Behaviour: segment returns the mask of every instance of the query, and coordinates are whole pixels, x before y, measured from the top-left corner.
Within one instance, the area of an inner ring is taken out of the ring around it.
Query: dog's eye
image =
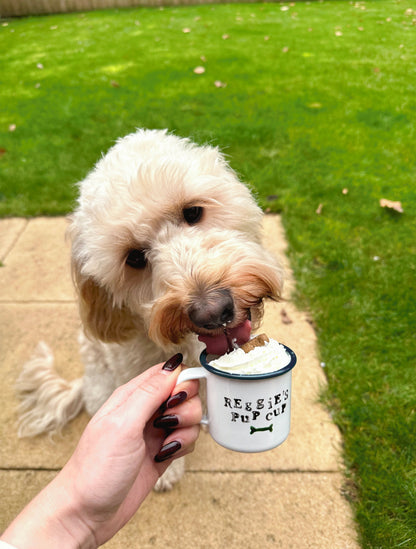
[[[197,223],[201,220],[203,213],[203,208],[201,207],[196,206],[192,207],[183,209],[183,215],[185,220],[189,225],[193,225]]]
[[[135,249],[129,251],[126,260],[126,264],[135,269],[142,269],[146,267],[147,261],[145,250]]]

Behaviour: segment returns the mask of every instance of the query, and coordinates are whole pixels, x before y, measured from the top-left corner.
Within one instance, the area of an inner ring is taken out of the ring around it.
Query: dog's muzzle
[[[187,313],[192,323],[198,328],[209,331],[221,329],[234,320],[235,314],[234,302],[231,293],[228,289],[215,289],[194,298],[188,309]]]
[[[201,293],[193,298],[187,310],[187,314],[194,327],[200,341],[205,344],[208,353],[220,355],[235,348],[235,346],[245,343],[250,337],[251,329],[251,323],[248,317],[251,316],[247,310],[247,316],[241,320],[237,320],[237,315],[232,293],[227,289],[221,288]]]

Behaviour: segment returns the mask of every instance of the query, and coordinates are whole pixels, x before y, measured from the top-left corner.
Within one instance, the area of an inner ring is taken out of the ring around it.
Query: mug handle
[[[176,385],[189,380],[196,379],[207,378],[207,371],[202,367],[195,367],[191,368],[188,368],[180,373],[177,380]],[[205,414],[200,421],[200,425],[208,425],[209,423],[208,418]]]

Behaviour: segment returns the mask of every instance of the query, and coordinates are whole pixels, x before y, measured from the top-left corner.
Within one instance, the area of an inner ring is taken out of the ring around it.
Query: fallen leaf
[[[201,61],[206,62],[206,58],[203,54],[202,56],[200,56]]]
[[[7,152],[5,148],[1,148],[0,146],[0,158]]]
[[[205,68],[201,66],[196,66],[198,67],[194,68],[193,72],[196,74],[203,74],[205,72]]]
[[[281,314],[282,323],[285,324],[289,324],[293,323],[293,321],[287,313],[285,309],[282,309],[280,314]]]
[[[384,198],[379,201],[381,207],[391,209],[399,213],[403,213],[404,211],[402,205],[400,201],[392,201]]]
[[[116,88],[120,87],[119,83],[117,81],[113,80],[110,82],[111,86]]]
[[[318,206],[318,208],[316,210],[316,214],[320,215],[322,213],[323,205],[321,202]]]
[[[214,83],[215,87],[219,88],[223,88],[227,86],[227,84],[221,81],[217,80]]]
[[[268,36],[264,36],[264,40],[267,41],[271,40],[270,39],[270,37]]]
[[[191,31],[191,29],[189,28],[183,28],[182,31],[184,33],[190,33]]]
[[[227,34],[223,34],[222,37],[223,40],[225,40],[229,39],[229,35]]]
[[[283,47],[282,50],[283,53],[287,53],[289,51],[289,47]]]

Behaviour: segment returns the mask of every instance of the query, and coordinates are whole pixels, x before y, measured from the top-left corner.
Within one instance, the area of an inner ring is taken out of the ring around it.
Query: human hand
[[[199,424],[202,414],[201,405],[198,395],[198,382],[192,381],[175,386],[179,372],[176,368],[182,360],[182,355],[175,355],[163,368],[161,364],[149,369],[123,386],[119,387],[89,422],[73,454],[63,469],[51,483],[28,507],[30,517],[30,508],[50,507],[49,513],[72,538],[72,542],[64,543],[65,536],[59,535],[59,546],[63,549],[67,547],[96,547],[106,542],[131,518],[173,459],[183,456],[192,451],[199,432]],[[162,429],[156,427],[152,424],[161,414],[161,406],[171,395],[173,388],[176,396],[169,402],[175,406],[168,410],[170,415],[174,412],[178,422],[176,428],[168,434]],[[49,531],[47,544],[40,534],[28,536],[29,545],[19,543],[19,548],[56,547],[56,539]],[[1,537],[10,543],[16,543],[15,537]],[[20,534],[26,525],[20,522]]]

